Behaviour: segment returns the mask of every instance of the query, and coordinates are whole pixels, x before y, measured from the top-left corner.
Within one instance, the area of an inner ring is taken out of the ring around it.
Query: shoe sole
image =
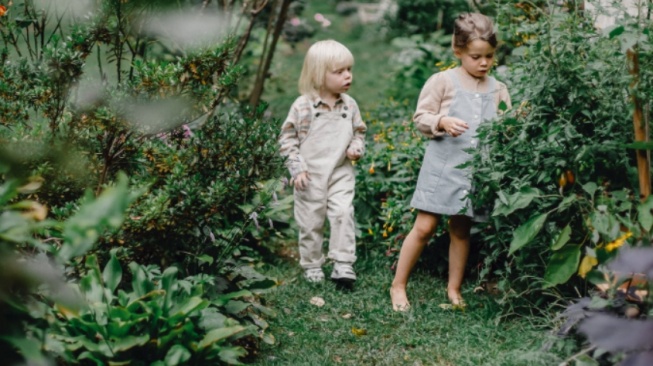
[[[340,277],[333,277],[332,275],[331,280],[338,282],[348,283],[352,283],[356,282],[356,278]]]

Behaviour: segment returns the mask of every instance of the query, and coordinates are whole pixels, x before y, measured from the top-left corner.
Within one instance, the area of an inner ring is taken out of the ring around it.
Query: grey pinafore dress
[[[454,69],[446,73],[450,77],[455,90],[455,95],[447,116],[455,117],[467,122],[469,129],[457,137],[453,137],[449,135],[437,136],[428,141],[415,192],[411,201],[411,206],[420,210],[438,214],[475,216],[468,196],[471,190],[471,167],[457,168],[471,159],[471,155],[464,150],[478,147],[478,140],[476,136],[476,131],[479,125],[484,121],[492,119],[496,116],[495,94],[497,90],[497,83],[495,79],[489,76],[488,91],[483,93],[464,90]]]

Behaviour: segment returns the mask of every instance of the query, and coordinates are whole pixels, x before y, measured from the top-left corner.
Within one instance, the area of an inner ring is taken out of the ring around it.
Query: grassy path
[[[277,316],[270,320],[272,334],[276,337],[277,345],[263,347],[257,365],[501,365],[559,365],[564,357],[554,352],[540,351],[543,344],[552,339],[547,328],[537,325],[538,320],[533,318],[520,318],[497,323],[498,310],[489,296],[473,294],[471,287],[465,287],[464,292],[469,305],[466,312],[443,310],[438,306],[445,301],[445,282],[418,268],[411,279],[409,291],[413,306],[407,313],[392,312],[387,289],[392,279],[392,273],[384,266],[359,261],[357,265],[359,280],[353,289],[342,288],[329,281],[322,284],[310,284],[303,280],[298,265],[286,263],[272,268],[269,274],[277,277],[282,284],[266,296],[267,304],[277,311]],[[311,304],[312,297],[321,297],[325,303],[322,307]],[[326,266],[327,277],[331,268]]]
[[[304,282],[298,263],[283,261],[268,267],[267,274],[277,278],[281,284],[264,297],[268,306],[277,312],[276,318],[270,319],[270,330],[278,342],[273,346],[264,345],[255,365],[431,365],[456,366],[460,365],[515,366],[558,365],[565,360],[565,349],[548,352],[541,351],[543,345],[552,340],[546,322],[537,318],[517,318],[496,323],[500,312],[492,298],[482,294],[473,294],[472,280],[468,280],[463,293],[470,307],[464,313],[439,308],[445,301],[445,282],[424,268],[428,265],[421,262],[411,278],[409,290],[412,308],[408,313],[392,312],[388,292],[393,275],[386,262],[362,259],[355,266],[360,279],[353,289],[341,289],[330,281],[317,285]],[[281,44],[274,59],[264,98],[269,102],[271,115],[282,120],[297,94],[296,85],[304,55],[309,45],[319,39],[333,38],[347,44],[356,58],[353,87],[350,94],[356,98],[363,111],[373,111],[376,105],[384,99],[393,67],[391,56],[398,50],[380,37],[379,29],[372,25],[359,25],[354,18],[338,16],[329,2],[312,2],[307,2],[304,18],[314,26],[313,15],[320,12],[333,22],[329,28],[319,30],[313,38],[301,42],[294,48]],[[320,297],[326,303],[320,307],[310,303],[313,297]],[[327,266],[324,270],[328,277],[331,267]]]

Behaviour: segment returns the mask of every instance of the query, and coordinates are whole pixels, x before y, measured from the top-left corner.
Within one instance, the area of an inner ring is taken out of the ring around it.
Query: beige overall
[[[353,263],[356,259],[355,252],[355,230],[353,206],[355,179],[355,172],[351,162],[346,156],[346,151],[353,137],[353,132],[351,112],[346,109],[317,110],[311,105],[313,118],[308,135],[298,148],[307,165],[310,182],[305,190],[294,189],[294,215],[299,228],[300,265],[305,269],[321,267],[325,261],[322,249],[325,218],[328,217],[330,225],[329,258],[339,262]]]

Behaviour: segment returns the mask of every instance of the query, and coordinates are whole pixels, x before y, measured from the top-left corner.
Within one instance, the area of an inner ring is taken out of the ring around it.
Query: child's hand
[[[296,189],[303,190],[308,187],[308,182],[311,180],[309,175],[308,172],[301,172],[294,180],[294,186]]]
[[[361,157],[362,153],[361,149],[359,148],[355,148],[351,147],[347,149],[346,153],[347,157],[351,160],[357,160]]]
[[[457,137],[463,133],[469,128],[467,123],[460,119],[453,117],[446,116],[440,119],[439,125],[439,129],[443,130],[447,133],[453,137]]]

